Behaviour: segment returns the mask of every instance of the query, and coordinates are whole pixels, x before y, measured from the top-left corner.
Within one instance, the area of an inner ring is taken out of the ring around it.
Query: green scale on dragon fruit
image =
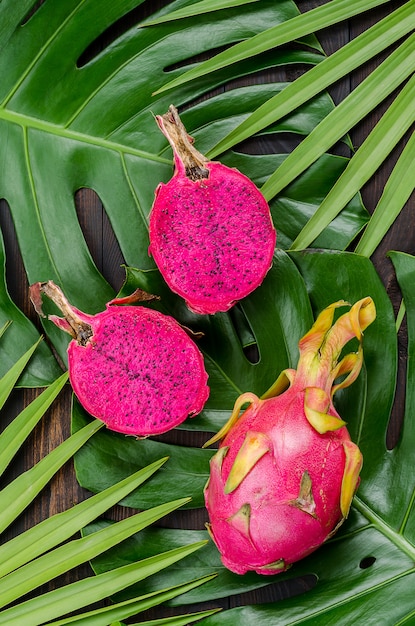
[[[210,161],[194,148],[192,138],[188,135],[175,107],[171,105],[167,113],[156,118],[159,127],[172,146],[174,157],[175,171],[170,181],[157,187],[149,223],[150,253],[171,290],[184,298],[189,309],[199,314],[213,314],[219,311],[227,311],[236,302],[247,296],[260,285],[271,266],[276,242],[276,234],[266,200],[251,180],[236,169],[228,167],[218,162]]]
[[[163,433],[182,423],[187,417],[197,415],[202,409],[209,394],[203,356],[186,329],[171,317],[144,306],[134,306],[134,302],[153,298],[139,289],[130,296],[113,300],[108,303],[105,310],[95,315],[89,315],[71,306],[58,286],[49,281],[32,285],[30,291],[32,301],[39,315],[45,317],[42,308],[42,294],[50,298],[65,316],[50,315],[49,320],[72,336],[68,349],[68,368],[71,385],[82,406],[93,416],[102,421],[111,430],[138,437],[144,437]]]

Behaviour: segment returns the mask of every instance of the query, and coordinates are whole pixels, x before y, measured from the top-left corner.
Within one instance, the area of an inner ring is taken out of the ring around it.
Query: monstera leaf
[[[365,331],[364,348],[366,368],[354,385],[342,391],[337,400],[338,411],[347,422],[353,439],[360,444],[365,460],[361,485],[352,513],[339,534],[321,550],[285,574],[273,578],[273,582],[311,575],[316,577],[315,594],[317,605],[323,595],[338,604],[345,589],[337,581],[350,579],[347,588],[354,597],[355,591],[377,585],[382,568],[381,559],[382,542],[372,544],[360,530],[371,526],[374,515],[382,517],[377,496],[380,467],[387,452],[384,444],[395,387],[397,351],[395,321],[390,301],[370,261],[355,254],[318,250],[305,253],[278,253],[275,266],[262,286],[240,306],[255,339],[259,357],[253,364],[244,357],[237,324],[224,315],[225,320],[208,321],[204,329],[206,334],[200,345],[206,350],[208,371],[214,382],[211,396],[202,415],[194,420],[192,427],[205,431],[213,428],[212,415],[223,423],[222,410],[228,407],[228,414],[238,393],[251,389],[261,396],[283,368],[295,367],[298,354],[297,342],[308,328],[315,314],[331,302],[344,297],[352,303],[369,294],[376,304],[377,320]],[[189,506],[203,506],[202,490],[208,476],[211,451],[159,442],[126,440],[101,430],[75,455],[79,481],[90,490],[99,491],[112,483],[115,475],[119,481],[133,467],[137,469],[162,453],[170,456],[171,466],[162,468],[136,495],[132,494],[124,501],[132,506],[144,508],[169,494],[187,494],[193,498]],[[216,548],[211,543],[200,559],[196,555],[156,577],[158,584],[169,584],[173,580],[185,580],[189,571],[199,576],[213,569],[219,576],[202,588],[181,597],[176,603],[190,603],[216,599],[262,587],[270,583],[270,578],[253,574],[241,577],[230,573],[221,565]],[[207,536],[205,532],[156,528],[93,561],[97,572],[104,571],[123,559],[134,560],[151,554],[163,545],[175,546],[180,541],[190,542]],[[220,614],[229,623],[252,623],[257,617],[249,617],[252,608],[246,608],[247,615]],[[77,427],[84,427],[89,419],[77,415]],[[373,569],[364,567],[372,557],[377,560]],[[268,607],[271,620],[276,618],[275,607]],[[100,523],[89,528],[90,533],[106,524]],[[225,340],[227,344],[226,352],[218,349]],[[347,552],[347,565],[342,564],[343,552]],[[333,580],[333,585],[328,592],[326,581]],[[147,591],[151,590],[156,581],[149,581]],[[352,566],[356,569],[354,577],[349,574]],[[311,592],[301,602],[307,603]],[[270,320],[263,327],[262,319]]]
[[[29,282],[53,279],[76,306],[94,314],[113,296],[113,291],[96,267],[81,230],[75,208],[74,194],[81,188],[92,188],[102,201],[127,265],[145,270],[155,267],[148,255],[147,219],[157,183],[170,177],[172,169],[171,153],[153,118],[153,113],[164,113],[171,102],[186,110],[182,118],[203,152],[208,150],[262,103],[283,90],[283,82],[232,88],[196,105],[197,98],[223,84],[258,72],[283,67],[319,64],[325,57],[312,34],[290,49],[277,48],[192,84],[156,98],[152,93],[193,65],[195,56],[263,32],[271,24],[282,24],[300,13],[292,0],[276,3],[270,0],[245,4],[242,11],[235,2],[223,3],[192,20],[185,19],[140,29],[140,4],[138,0],[121,0],[103,9],[99,0],[73,0],[58,5],[50,0],[37,7],[34,0],[19,2],[4,0],[0,6],[0,160],[1,164],[0,197],[8,202]],[[314,171],[299,179],[272,207],[282,247],[288,247],[346,167],[347,158],[326,154],[316,163]],[[333,108],[331,99],[324,92],[266,131],[280,138],[269,154],[243,154],[229,150],[223,160],[239,167],[261,185],[274,171],[288,151],[283,138],[308,134]],[[342,216],[332,224],[317,245],[344,249],[369,218],[356,195]],[[49,326],[44,329],[65,361],[66,338]],[[117,37],[107,32],[127,16],[132,20],[136,13],[138,22]],[[168,4],[163,13],[186,6],[183,0]]]
[[[313,309],[320,309],[329,299],[347,291],[350,297],[356,298],[364,294],[361,285],[364,277],[366,291],[374,297],[378,315],[374,327],[366,331],[364,341],[366,370],[357,382],[358,389],[349,388],[350,398],[340,398],[342,416],[349,410],[348,424],[364,453],[362,480],[350,516],[336,536],[314,554],[296,565],[288,573],[275,577],[274,582],[286,581],[300,576],[307,581],[309,589],[305,594],[273,604],[239,607],[208,618],[202,622],[210,625],[259,623],[269,626],[279,621],[285,624],[348,624],[361,621],[363,614],[386,624],[411,623],[414,605],[410,591],[413,585],[414,526],[413,495],[413,438],[413,364],[409,360],[407,374],[407,398],[403,431],[396,447],[389,450],[386,445],[389,416],[393,393],[396,362],[396,340],[393,317],[388,300],[369,262],[357,256],[331,252],[311,252],[307,254],[295,253],[291,255],[303,278]],[[184,580],[186,574],[201,575],[214,569],[219,576],[204,587],[187,594],[173,603],[193,603],[251,590],[270,583],[262,577],[251,574],[241,577],[232,574],[222,567],[215,547],[211,544],[207,553],[184,560],[173,572],[166,571],[159,575],[158,582],[165,584],[173,580]],[[208,535],[202,531],[189,531],[169,529],[149,529],[127,542],[115,552],[110,552],[95,561],[97,573],[113,568],[119,559],[134,559],[155,553],[161,545],[173,547],[180,543],[199,540]],[[415,257],[394,251],[391,255],[405,302],[408,318],[408,353],[414,354],[415,306],[414,295]],[[332,282],[342,266],[344,273],[336,283]],[[102,523],[90,526],[89,533],[103,527]],[[167,489],[175,489],[173,479]],[[291,296],[297,295],[297,284]],[[173,453],[175,448],[166,446]]]
[[[316,581],[314,588],[301,598],[290,599],[273,606],[243,607],[224,613],[219,620],[212,616],[204,621],[208,626],[239,623],[272,625],[280,619],[286,624],[342,624],[358,623],[366,614],[368,623],[376,621],[387,624],[413,624],[414,602],[410,592],[414,583],[413,557],[414,553],[414,482],[412,469],[414,461],[414,416],[413,399],[414,369],[410,359],[407,371],[407,390],[404,425],[398,445],[392,450],[385,448],[387,421],[378,416],[373,416],[372,429],[363,424],[362,435],[370,452],[366,464],[365,479],[355,501],[355,512],[342,532],[333,543],[326,546],[314,557],[305,561],[299,568],[302,573],[312,573]],[[415,268],[415,258],[395,251],[391,255],[405,300],[408,317],[408,352],[413,355],[414,346],[415,316],[413,283]]]

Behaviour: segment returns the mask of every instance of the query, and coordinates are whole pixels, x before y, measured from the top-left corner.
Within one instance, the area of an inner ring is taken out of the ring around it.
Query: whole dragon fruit
[[[175,172],[170,181],[157,187],[153,206],[150,215],[149,231],[150,243],[149,250],[166,282],[173,291],[184,298],[189,308],[196,313],[207,314],[228,310],[235,302],[245,297],[261,284],[271,266],[276,240],[276,233],[272,223],[269,208],[263,196],[251,180],[237,170],[216,162],[209,161],[192,146],[193,140],[187,133],[174,106],[170,106],[167,114],[155,117],[159,127],[170,143],[174,151]]]
[[[31,285],[30,296],[38,314],[45,317],[42,308],[42,293],[50,298],[62,312],[64,317],[50,315],[49,319],[73,337],[68,347],[68,368],[71,385],[81,404],[93,416],[104,422],[110,430],[141,437],[163,433],[183,422],[188,416],[193,416],[201,411],[208,397],[207,375],[202,354],[186,330],[171,317],[143,306],[127,306],[138,301],[152,298],[139,289],[130,296],[113,300],[107,304],[106,310],[95,315],[88,315],[71,306],[60,289],[51,281]]]
[[[297,369],[284,370],[262,400],[252,393],[244,393],[237,399],[231,418],[221,431],[205,445],[223,438],[217,453],[211,458],[210,477],[205,488],[205,501],[210,520],[209,531],[220,552],[224,566],[239,574],[252,570],[262,574],[273,574],[285,571],[294,562],[308,555],[334,534],[347,515],[358,483],[363,459],[359,449],[351,440],[345,425],[334,408],[332,398],[336,391],[349,385],[358,377],[363,360],[361,343],[363,330],[375,319],[375,307],[371,297],[359,301],[333,323],[335,308],[347,304],[342,301],[334,303],[321,312],[312,328],[299,342],[300,355]],[[339,359],[342,348],[354,336],[359,340],[359,350]],[[242,407],[247,404],[248,408],[239,416]]]

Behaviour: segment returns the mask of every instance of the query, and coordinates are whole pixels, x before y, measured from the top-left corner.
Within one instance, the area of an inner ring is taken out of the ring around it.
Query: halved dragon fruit
[[[207,375],[202,354],[184,327],[171,317],[143,306],[131,306],[134,302],[152,299],[139,289],[129,297],[116,299],[107,304],[106,310],[95,315],[89,315],[71,306],[58,286],[50,281],[32,284],[29,292],[37,313],[45,318],[42,308],[42,293],[50,298],[62,312],[64,317],[50,315],[49,319],[73,337],[68,347],[68,368],[71,385],[81,404],[93,416],[104,422],[109,429],[130,435],[141,437],[163,433],[182,423],[189,416],[194,416],[201,411],[208,397]]]
[[[237,170],[216,162],[210,161],[194,148],[192,138],[188,135],[175,107],[171,105],[166,115],[156,116],[156,121],[173,148],[175,171],[170,181],[157,187],[150,216],[149,231],[150,243],[149,250],[166,282],[173,291],[183,297],[191,311],[203,314],[213,314],[218,311],[226,311],[237,301],[245,297],[260,285],[271,266],[276,240],[276,233],[273,226],[268,205],[261,193],[251,180]]]
[[[205,488],[205,501],[210,520],[209,531],[220,552],[224,566],[239,574],[253,570],[261,574],[273,574],[285,571],[293,563],[311,553],[334,534],[348,514],[352,499],[359,482],[362,456],[358,446],[351,441],[344,422],[334,408],[332,398],[336,391],[349,385],[358,377],[363,360],[361,343],[363,330],[375,319],[375,307],[371,297],[359,301],[332,325],[335,309],[347,303],[336,302],[321,312],[311,330],[299,341],[300,356],[297,369],[285,369],[262,400],[252,393],[244,393],[237,400],[229,423],[205,445],[224,438],[211,461],[210,477]],[[359,341],[359,350],[339,358],[343,346],[355,336]],[[249,404],[248,408],[239,416],[242,406]]]

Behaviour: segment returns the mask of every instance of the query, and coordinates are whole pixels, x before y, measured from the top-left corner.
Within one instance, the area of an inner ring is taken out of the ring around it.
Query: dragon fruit
[[[252,393],[244,393],[237,399],[231,418],[221,431],[205,445],[209,445],[223,438],[218,450],[211,459],[210,474],[205,490],[205,501],[210,520],[207,527],[219,550],[224,565],[238,575],[252,570],[265,575],[283,572],[295,562],[311,553],[335,533],[348,514],[351,502],[360,480],[359,475],[362,464],[362,455],[357,445],[352,442],[344,422],[334,408],[332,398],[336,391],[349,385],[358,377],[363,361],[362,332],[376,317],[375,307],[371,297],[359,301],[333,323],[335,308],[347,304],[342,301],[336,302],[322,311],[311,329],[299,342],[300,355],[297,369],[284,370],[269,391],[261,399]],[[343,346],[355,336],[359,341],[358,351],[339,358]],[[248,406],[239,418],[243,405]]]
[[[141,306],[129,306],[136,302],[152,298],[139,289],[130,296],[113,300],[107,304],[106,310],[95,315],[88,315],[71,306],[60,289],[51,281],[31,285],[30,296],[38,314],[45,317],[42,308],[42,293],[50,298],[62,312],[64,317],[50,315],[49,319],[73,337],[68,346],[68,368],[71,385],[82,406],[93,416],[104,422],[110,430],[141,437],[163,433],[183,422],[188,416],[193,416],[201,411],[208,397],[207,375],[202,354],[184,327],[171,317],[149,308]]]
[[[193,138],[188,135],[175,107],[171,105],[167,113],[156,118],[159,127],[173,148],[175,167],[174,175],[167,184],[160,184],[156,189],[154,202],[150,215],[149,232],[150,242],[149,251],[170,289],[184,298],[188,307],[196,313],[213,314],[218,311],[226,311],[237,301],[245,297],[261,284],[271,266],[276,240],[276,233],[272,223],[269,208],[263,196],[251,180],[237,170],[207,159],[193,147]]]

